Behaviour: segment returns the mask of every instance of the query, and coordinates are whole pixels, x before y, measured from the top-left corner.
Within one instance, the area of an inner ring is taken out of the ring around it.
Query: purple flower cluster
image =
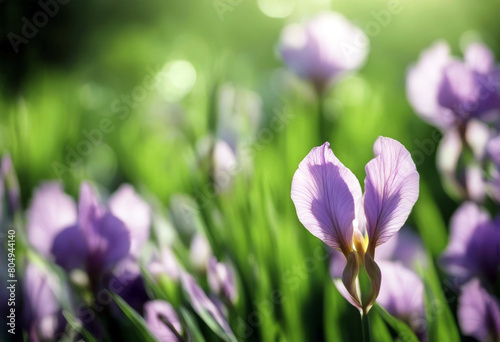
[[[237,301],[237,288],[234,270],[229,263],[220,262],[212,255],[209,243],[200,232],[191,237],[191,263],[186,265],[200,275],[206,275],[211,292],[210,297],[205,293],[192,275],[185,271],[171,247],[155,247],[149,236],[153,217],[150,205],[140,197],[130,185],[123,185],[103,203],[93,185],[87,182],[81,184],[78,203],[65,193],[60,182],[43,183],[35,192],[29,208],[27,234],[29,243],[38,254],[32,256],[24,273],[24,286],[23,297],[26,327],[30,341],[58,339],[65,334],[67,322],[64,313],[72,312],[85,329],[100,341],[104,336],[103,316],[107,319],[125,319],[117,305],[109,300],[108,291],[116,293],[133,309],[144,316],[144,321],[153,336],[162,341],[184,341],[190,333],[178,311],[181,304],[177,298],[181,288],[185,290],[187,300],[198,314],[220,327],[228,340],[235,340],[227,319],[227,312]],[[161,298],[152,297],[147,284],[148,277],[158,287],[164,286],[166,278],[177,290]],[[65,275],[54,271],[54,264],[64,270]]]
[[[495,200],[500,201],[500,162],[497,157],[500,141],[499,137],[500,109],[500,68],[496,66],[493,54],[483,43],[472,43],[466,49],[463,61],[451,56],[448,44],[440,40],[423,52],[418,62],[410,67],[407,77],[407,96],[416,113],[426,121],[443,131],[444,135],[438,151],[438,166],[446,186],[454,196],[481,203],[487,194]]]
[[[458,318],[463,333],[482,341],[497,341],[500,337],[500,312],[498,300],[494,296],[494,289],[499,280],[500,260],[500,217],[492,218],[480,205],[489,197],[499,204],[500,198],[500,130],[500,68],[496,66],[493,54],[483,43],[472,43],[466,48],[463,61],[451,56],[449,45],[441,40],[422,53],[419,62],[410,68],[407,79],[407,95],[412,106],[423,119],[442,130],[444,135],[438,151],[438,166],[445,184],[453,195],[465,201],[451,217],[450,241],[439,262],[453,280],[453,284],[460,293],[458,304]]]
[[[451,234],[449,244],[440,259],[441,265],[453,279],[453,284],[457,286],[461,292],[458,305],[458,318],[464,334],[476,337],[480,341],[497,340],[500,336],[500,309],[498,301],[492,294],[499,278],[500,268],[500,217],[490,218],[488,213],[472,202],[465,202],[454,214],[451,220]]]

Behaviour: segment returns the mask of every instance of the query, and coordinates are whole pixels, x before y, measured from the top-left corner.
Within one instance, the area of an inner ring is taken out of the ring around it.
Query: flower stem
[[[322,144],[329,139],[329,132],[330,126],[325,114],[324,94],[322,92],[318,92],[318,103],[319,129],[320,143]]]
[[[362,328],[363,342],[370,342],[371,340],[371,335],[369,321],[367,313],[365,313],[361,318]]]

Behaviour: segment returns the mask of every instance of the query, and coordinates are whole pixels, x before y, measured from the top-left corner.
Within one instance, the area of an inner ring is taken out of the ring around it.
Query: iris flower
[[[357,307],[362,315],[367,313],[377,298],[381,284],[381,271],[374,260],[376,247],[388,241],[402,226],[407,219],[418,197],[419,191],[419,175],[408,151],[398,141],[380,136],[374,144],[375,158],[366,164],[365,192],[363,196],[359,182],[352,172],[341,163],[333,153],[328,142],[318,147],[313,148],[300,164],[293,178],[291,196],[296,208],[299,220],[311,233],[332,248],[341,252],[347,261],[342,276],[342,281],[350,296],[350,303]],[[359,277],[361,273],[369,275],[370,283],[369,293],[361,292]]]
[[[439,261],[448,274],[454,276],[457,283],[462,284],[474,277],[476,277],[489,284],[495,284],[499,273],[500,261],[499,257],[500,235],[500,216],[491,219],[488,213],[472,202],[465,202],[453,215],[451,219],[451,232],[450,241],[445,251]]]
[[[299,76],[311,82],[314,86],[318,93],[323,93],[330,82],[334,82],[343,76],[360,68],[364,63],[369,51],[369,42],[364,32],[339,13],[331,12],[324,12],[319,14],[302,24],[290,24],[283,30],[278,49],[285,64]]]
[[[500,97],[498,81],[500,76],[492,53],[487,46],[480,43],[472,43],[465,49],[464,62],[450,55],[450,46],[444,41],[438,41],[422,53],[417,64],[410,68],[407,78],[407,94],[409,101],[417,113],[425,120],[434,125],[443,129],[447,129],[462,125],[472,118],[488,120],[494,112],[498,115],[500,108]]]
[[[100,203],[96,192],[89,183],[84,182],[81,187],[78,205],[74,203],[73,199],[64,193],[60,183],[55,182],[43,184],[35,193],[29,212],[28,238],[32,246],[47,258],[53,259],[68,272],[78,268],[86,270],[94,285],[103,273],[115,266],[121,261],[128,257],[137,257],[145,241],[149,236],[150,212],[149,206],[127,185],[122,186],[109,200],[109,208]]]

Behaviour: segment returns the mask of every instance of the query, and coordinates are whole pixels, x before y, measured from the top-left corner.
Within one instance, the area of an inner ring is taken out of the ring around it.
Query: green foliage
[[[138,334],[142,341],[149,342],[155,342],[156,340],[154,336],[150,332],[143,317],[141,316],[124,301],[120,296],[114,293],[107,291],[107,292],[113,299],[123,312],[133,326],[134,327],[134,331]]]

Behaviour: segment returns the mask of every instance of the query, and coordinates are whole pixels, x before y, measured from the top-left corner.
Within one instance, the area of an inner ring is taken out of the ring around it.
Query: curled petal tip
[[[371,283],[370,290],[367,299],[366,303],[363,303],[364,312],[367,314],[375,302],[376,298],[377,298],[380,291],[382,278],[381,270],[370,254],[365,254],[365,265],[366,271],[370,279]]]
[[[358,308],[362,308],[362,305],[359,293],[357,280],[360,270],[360,262],[357,253],[351,252],[347,259],[347,263],[344,269],[342,276],[342,281],[347,290],[350,295],[352,300]]]

